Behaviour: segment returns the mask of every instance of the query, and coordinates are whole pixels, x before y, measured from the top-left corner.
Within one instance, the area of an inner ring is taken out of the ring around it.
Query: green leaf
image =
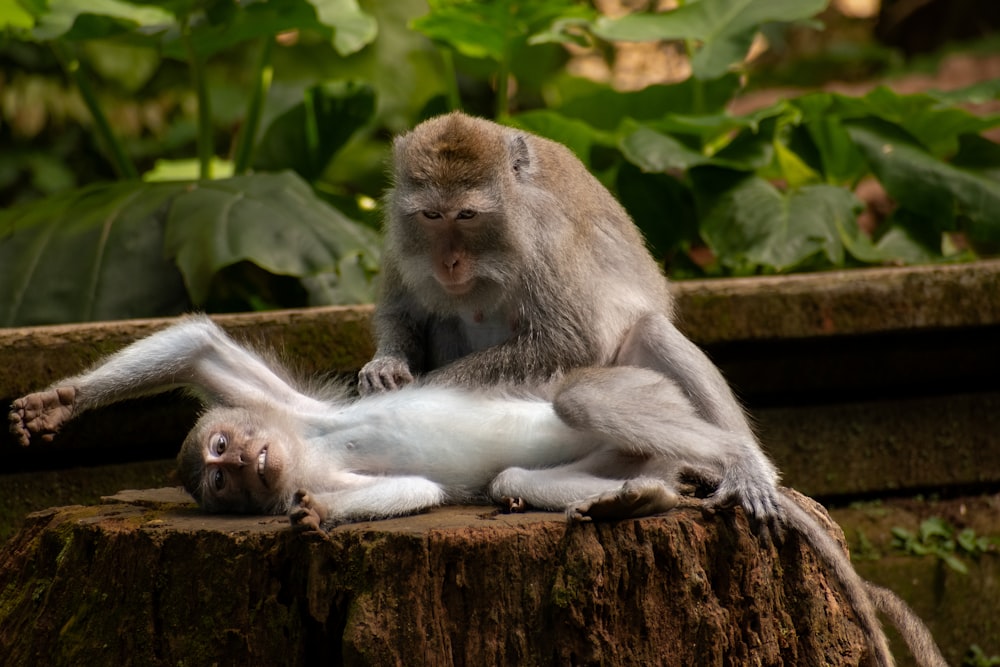
[[[802,121],[810,138],[817,149],[825,178],[829,182],[840,184],[850,184],[861,178],[867,171],[865,160],[854,144],[842,123],[842,119],[832,112],[834,104],[833,97],[830,93],[815,93],[796,98],[789,103],[800,109]]]
[[[842,236],[846,234],[852,239],[858,236],[856,220],[860,204],[853,194],[842,188],[825,185],[814,185],[783,193],[762,178],[750,176],[737,180],[735,185],[717,193],[705,182],[709,178],[703,169],[692,171],[703,210],[701,221],[702,235],[721,262],[739,272],[751,271],[760,266],[776,271],[786,271],[818,258],[825,258],[829,265],[838,266],[843,264],[845,249]]]
[[[898,125],[915,138],[937,157],[948,156],[956,152],[958,137],[964,134],[977,134],[1000,124],[1000,114],[986,115],[976,115],[958,107],[943,103],[932,94],[901,95],[885,87],[879,87],[864,96],[863,100],[868,114]]]
[[[548,0],[542,3],[516,2],[509,0],[430,0],[430,14],[412,20],[410,27],[435,41],[447,45],[463,55],[473,58],[484,58],[499,63],[508,61],[512,52],[533,43],[563,41],[561,28],[591,16],[592,12],[572,0]],[[539,35],[538,39],[530,40],[535,33]]]
[[[146,182],[165,182],[188,181],[197,180],[200,170],[200,164],[197,158],[177,160],[167,160],[159,159],[155,161],[154,168],[141,175]],[[212,173],[217,179],[232,176],[234,169],[233,162],[213,157],[212,162]]]
[[[685,114],[693,116],[723,111],[727,102],[740,87],[739,78],[733,74],[713,81],[702,83],[690,79],[676,84],[651,86],[635,92],[620,92],[607,85],[576,77],[564,77],[555,82],[550,89],[550,106],[564,115],[580,119],[597,128],[605,130],[615,130],[625,117],[641,121],[659,120],[668,114]]]
[[[783,118],[778,120],[773,139],[773,145],[778,167],[782,177],[789,187],[794,188],[817,183],[821,181],[820,176],[801,159],[789,146],[792,134],[794,120]]]
[[[156,72],[161,62],[159,55],[154,49],[111,40],[91,40],[84,43],[81,50],[87,62],[102,78],[114,81],[122,86],[126,91],[135,92],[145,86]]]
[[[377,24],[374,18],[362,10],[356,0],[309,0],[316,13],[316,17],[320,24],[334,30],[332,43],[335,49],[340,55],[345,56],[355,53],[373,41],[377,34]]]
[[[614,137],[609,133],[597,130],[583,121],[567,117],[557,112],[545,110],[539,110],[519,114],[509,119],[510,124],[558,142],[568,147],[585,164],[590,164],[592,148],[596,145],[614,145]]]
[[[0,3],[0,30],[6,30],[10,29],[18,32],[30,29],[35,25],[35,15],[15,1]],[[44,10],[40,7],[38,13]]]
[[[309,296],[309,306],[329,305],[340,305],[372,302],[376,296],[372,279],[377,270],[370,256],[360,253],[350,253],[338,261],[336,270],[305,277],[301,281]]]
[[[342,260],[352,255],[369,277],[379,257],[375,232],[360,226],[317,198],[303,181],[290,172],[195,183],[146,183],[134,181],[92,186],[0,212],[0,326],[17,326],[178,314],[204,303],[213,276],[223,268],[246,260],[274,274],[321,280],[322,273],[349,274],[340,280],[354,293],[359,293],[359,277]],[[327,293],[337,287],[327,278]]]
[[[318,199],[306,183],[289,171],[278,174],[261,174],[190,184],[184,194],[173,201],[166,223],[165,248],[168,256],[175,257],[195,305],[203,303],[208,294],[212,276],[223,267],[247,260],[274,274],[306,277],[337,270],[338,259],[359,250],[372,257],[378,257],[378,243],[374,232],[355,223]]]
[[[938,557],[951,569],[961,574],[968,574],[969,570],[967,564],[954,554],[943,552],[945,553],[937,553]]]
[[[154,6],[143,6],[119,0],[50,0],[47,11],[37,17],[37,22],[32,34],[35,39],[42,40],[62,39],[77,40],[110,37],[141,28],[146,35],[161,34],[176,26],[176,18],[171,12]]]
[[[664,172],[672,170],[686,170],[695,166],[713,164],[713,159],[668,135],[655,131],[649,127],[630,122],[625,124],[620,142],[620,148],[627,159],[645,172],[651,173]]]
[[[270,37],[280,32],[296,29],[313,32],[330,41],[339,54],[343,56],[355,53],[373,40],[378,32],[375,19],[360,10],[355,0],[269,0],[265,2],[242,3],[226,7],[232,10],[218,15],[194,13],[195,17],[202,20],[191,21],[191,45],[199,56],[205,58],[247,40]],[[176,58],[187,58],[179,33],[173,32],[164,43],[164,53]]]
[[[772,151],[764,146],[766,142],[753,133],[744,133],[713,156],[690,146],[691,141],[684,142],[664,132],[659,128],[675,126],[670,119],[666,121],[642,124],[629,120],[623,122],[620,132],[619,146],[627,160],[646,172],[651,173],[685,170],[700,166],[711,165],[733,169],[751,171],[770,162]]]
[[[897,126],[877,119],[850,121],[847,131],[868,161],[873,171],[890,195],[899,205],[935,221],[944,229],[955,229],[959,216],[967,219],[966,227],[971,239],[985,241],[1000,241],[1000,182],[972,170],[954,166],[937,159],[914,139]]]
[[[941,253],[933,250],[912,235],[904,225],[892,224],[880,237],[875,245],[878,252],[888,260],[895,260],[908,264],[924,264],[939,261],[942,257]]]
[[[979,542],[978,541],[974,530],[970,528],[966,528],[959,532],[956,538],[958,544],[963,550],[971,554],[978,553]]]
[[[919,539],[924,543],[928,543],[935,538],[942,538],[946,540],[950,540],[954,531],[952,527],[943,519],[939,517],[931,517],[921,522],[919,529]]]
[[[670,257],[685,243],[689,244],[698,239],[697,223],[691,193],[680,181],[668,175],[644,173],[631,163],[624,163],[619,169],[616,180],[616,194],[642,232],[647,245],[657,258],[663,259]]]
[[[163,257],[165,213],[171,199],[183,191],[183,184],[122,183],[96,185],[0,212],[0,326],[19,326],[177,314],[191,307],[180,273],[174,264]]]
[[[372,121],[375,109],[375,91],[369,84],[338,81],[316,85],[305,90],[305,100],[278,116],[266,129],[256,151],[253,165],[257,170],[274,171],[292,169],[311,182],[320,176],[333,157],[357,131]]]
[[[685,4],[671,11],[654,14],[632,14],[619,18],[601,18],[595,22],[592,29],[596,35],[604,39],[615,41],[695,40],[702,44],[692,60],[693,75],[700,79],[712,79],[723,75],[730,65],[744,59],[754,33],[766,22],[790,22],[811,17],[826,8],[827,0],[700,0]]]

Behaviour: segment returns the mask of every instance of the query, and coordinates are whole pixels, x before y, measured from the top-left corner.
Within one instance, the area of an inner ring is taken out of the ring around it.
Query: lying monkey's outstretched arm
[[[263,404],[305,409],[319,405],[316,401],[296,391],[284,381],[256,354],[235,344],[206,316],[193,316],[129,345],[84,373],[58,381],[47,389],[15,400],[10,411],[10,429],[22,445],[27,445],[32,437],[39,437],[44,441],[51,441],[63,424],[86,410],[128,399],[157,393],[178,387],[190,387],[207,405],[244,406]]]
[[[295,504],[288,515],[294,528],[328,529],[343,522],[379,519],[408,515],[443,504],[447,499],[444,489],[438,484],[425,478],[416,476],[368,476],[359,484],[339,491],[312,493],[301,489],[295,496]]]

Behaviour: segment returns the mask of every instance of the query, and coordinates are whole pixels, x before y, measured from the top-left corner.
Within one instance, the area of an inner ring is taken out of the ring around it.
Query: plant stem
[[[195,88],[198,104],[198,124],[197,145],[199,164],[199,178],[204,179],[212,179],[212,161],[214,149],[212,114],[203,61],[194,48],[189,27],[185,25],[182,30],[182,39],[187,53],[192,76],[192,82]]]
[[[441,46],[439,49],[445,68],[445,76],[447,83],[447,93],[448,107],[450,111],[462,110],[462,105],[459,91],[457,75],[454,62],[454,56],[451,50],[447,47]]]
[[[68,47],[55,41],[52,46],[54,52],[67,74],[78,88],[85,103],[94,121],[98,135],[109,152],[114,169],[120,178],[127,179],[139,179],[138,171],[112,129],[93,88],[82,67],[82,63]]]
[[[697,78],[692,74],[692,111],[695,115],[704,113],[705,103],[705,88],[703,80]],[[687,56],[690,65],[694,58],[696,45],[694,40],[690,39],[684,39],[685,52]],[[686,3],[686,0],[677,0],[677,8],[683,7]]]
[[[252,157],[263,106],[273,77],[273,66],[271,62],[271,56],[274,40],[272,36],[266,36],[262,45],[257,67],[255,80],[242,130],[236,147],[234,173],[238,175],[245,173],[249,168]]]

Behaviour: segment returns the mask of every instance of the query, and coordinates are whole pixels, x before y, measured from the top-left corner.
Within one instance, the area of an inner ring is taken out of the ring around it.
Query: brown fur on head
[[[397,138],[394,143],[394,175],[396,183],[434,189],[439,191],[476,189],[491,186],[508,171],[512,173],[527,165],[528,155],[524,139],[514,130],[500,127],[488,121],[453,112],[424,122],[414,131]],[[497,159],[508,155],[508,160]]]

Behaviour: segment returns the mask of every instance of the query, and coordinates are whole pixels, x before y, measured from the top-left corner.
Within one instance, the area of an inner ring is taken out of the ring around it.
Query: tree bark
[[[95,665],[573,665],[867,665],[870,657],[847,602],[808,546],[791,534],[777,545],[763,543],[738,509],[707,514],[690,504],[658,518],[570,525],[553,513],[499,514],[488,507],[449,507],[412,517],[337,527],[328,536],[290,531],[283,517],[210,516],[200,513],[178,489],[121,492],[98,506],[53,508],[31,515],[20,532],[0,549],[0,664]]]

